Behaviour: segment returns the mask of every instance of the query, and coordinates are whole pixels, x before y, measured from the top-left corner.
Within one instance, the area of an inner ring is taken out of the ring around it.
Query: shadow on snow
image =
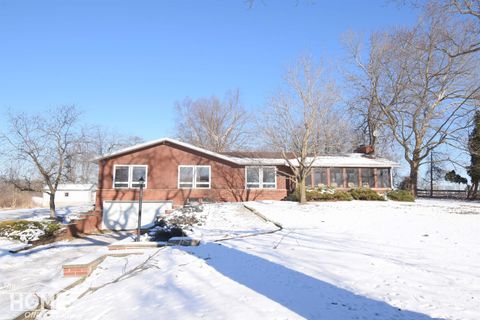
[[[389,319],[428,320],[437,319],[423,314],[394,307],[385,302],[362,296],[270,261],[220,244],[208,243],[195,248],[182,249],[205,260],[206,263],[225,276],[238,283],[278,303],[301,316],[310,319]]]

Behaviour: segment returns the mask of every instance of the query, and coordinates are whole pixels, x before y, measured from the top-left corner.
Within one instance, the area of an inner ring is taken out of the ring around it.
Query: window
[[[375,188],[375,184],[374,169],[372,168],[362,168],[361,171],[362,187],[367,188]]]
[[[386,168],[377,168],[377,187],[380,188],[389,188],[391,187],[390,182],[390,169]]]
[[[137,181],[141,178],[145,179],[144,186],[146,189],[147,183],[147,165],[114,165],[114,171],[113,184],[114,188],[139,188],[141,184]]]
[[[202,188],[206,189],[210,188],[211,176],[211,170],[210,166],[179,166],[179,170],[178,187],[181,188],[191,189],[196,188]]]
[[[262,168],[263,175],[262,178],[262,187],[265,188],[271,188],[275,189],[276,187],[276,172],[275,167],[264,167],[266,168]]]
[[[343,168],[331,168],[330,171],[330,186],[334,188],[342,188],[344,187]]]
[[[193,188],[194,184],[194,178],[193,180],[194,174],[194,167],[192,166],[190,167],[182,166],[180,167],[179,168],[179,188]]]
[[[131,187],[134,188],[138,188],[140,187],[140,183],[139,182],[140,178],[146,179],[146,166],[132,166],[131,169]]]
[[[359,177],[357,168],[348,168],[346,169],[347,179],[347,186],[350,188],[354,188],[358,187]]]
[[[276,167],[246,167],[246,189],[263,188],[269,188],[276,189]]]
[[[260,188],[260,168],[256,167],[247,167],[246,170],[246,184],[247,188]]]
[[[196,176],[195,181],[196,188],[210,188],[210,167],[204,166],[198,166],[196,167],[195,178]]]
[[[114,181],[114,188],[128,188],[129,186],[129,166],[115,166]]]

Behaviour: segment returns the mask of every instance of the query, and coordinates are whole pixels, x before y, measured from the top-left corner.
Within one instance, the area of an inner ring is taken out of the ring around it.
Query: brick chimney
[[[369,155],[374,153],[375,151],[373,146],[369,145],[362,145],[358,147],[353,151],[356,153],[361,153]]]

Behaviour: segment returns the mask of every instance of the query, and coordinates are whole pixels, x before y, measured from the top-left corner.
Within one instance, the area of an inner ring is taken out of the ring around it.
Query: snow
[[[22,311],[17,308],[11,308],[12,294],[19,296],[33,295],[34,293],[47,292],[50,294],[56,293],[58,287],[65,281],[62,275],[62,265],[90,253],[96,253],[100,250],[104,250],[106,245],[119,239],[125,235],[113,233],[110,234],[90,236],[86,238],[69,241],[64,241],[37,247],[14,254],[10,253],[9,250],[18,249],[26,245],[19,242],[4,239],[0,239],[0,319],[12,319]],[[74,281],[77,279],[70,279]]]
[[[286,160],[282,158],[278,158],[274,159],[270,158],[240,157],[236,157],[218,153],[198,147],[192,145],[184,142],[169,138],[163,138],[139,144],[101,156],[93,160],[96,161],[109,158],[149,147],[166,142],[178,145],[205,154],[221,159],[241,165],[288,165]],[[331,166],[354,167],[398,167],[399,164],[384,158],[368,156],[360,153],[347,153],[333,156],[329,155],[320,156],[307,159],[314,162],[314,166]],[[298,161],[295,159],[288,160],[295,165]]]
[[[278,229],[272,223],[266,222],[251,212],[245,209],[242,203],[222,203],[216,204],[205,205],[203,212],[199,214],[204,222],[201,226],[195,226],[194,230],[188,234],[193,238],[204,241],[211,241],[241,236],[245,236],[268,232]]]
[[[49,208],[34,208],[30,209],[25,209],[3,210],[0,211],[0,221],[13,220],[41,220],[49,218],[50,212]],[[81,213],[85,213],[91,211],[94,207],[90,205],[85,205],[81,206],[74,206],[56,207],[56,213],[58,217],[63,217],[65,221],[78,216]]]
[[[84,282],[59,295],[52,310],[41,314],[40,319],[138,319],[163,318],[202,319],[403,319],[416,320],[439,319],[480,319],[480,239],[480,203],[421,200],[415,203],[377,202],[332,202],[301,205],[290,202],[265,201],[245,203],[283,226],[282,231],[272,232],[277,229],[236,204],[206,205],[204,225],[194,229],[194,233],[202,236],[205,243],[197,247],[166,247],[140,250],[141,254],[122,257],[107,257]]]
[[[22,242],[35,241],[40,240],[38,239],[46,233],[42,230],[35,228],[30,228],[20,231],[17,230],[13,231],[5,236],[8,238],[14,237],[16,240],[16,236]]]
[[[94,189],[97,186],[94,184],[59,184],[57,187],[57,191],[86,191]],[[49,190],[48,186],[44,186],[43,190],[45,191],[49,191]]]

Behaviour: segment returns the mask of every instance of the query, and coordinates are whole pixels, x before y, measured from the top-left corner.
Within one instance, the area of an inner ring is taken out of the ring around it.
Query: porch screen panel
[[[373,188],[375,187],[375,183],[374,170],[373,168],[363,168],[361,169],[362,187],[367,188]]]
[[[313,178],[314,187],[325,187],[327,184],[327,169],[325,168],[314,168],[313,176],[314,180]]]
[[[306,188],[312,188],[312,173],[313,175],[312,171],[309,175],[307,175],[305,182]],[[315,187],[314,183],[313,186],[314,187]]]
[[[331,182],[330,186],[334,188],[342,188],[344,187],[343,168],[331,168],[330,171],[330,178]]]
[[[386,168],[378,168],[377,171],[377,180],[378,188],[389,188],[391,187],[390,182],[390,169]]]
[[[354,188],[358,187],[359,180],[358,169],[359,168],[348,168],[346,169],[347,177],[347,187],[350,188]]]

